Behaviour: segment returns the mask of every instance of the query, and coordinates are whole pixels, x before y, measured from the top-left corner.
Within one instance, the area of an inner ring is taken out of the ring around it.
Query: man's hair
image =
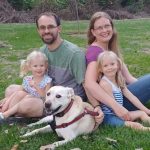
[[[42,16],[46,16],[50,17],[53,16],[58,27],[59,25],[60,27],[61,23],[60,19],[55,13],[51,12],[43,12],[45,13],[41,13],[36,19],[36,25],[38,29],[38,21]]]

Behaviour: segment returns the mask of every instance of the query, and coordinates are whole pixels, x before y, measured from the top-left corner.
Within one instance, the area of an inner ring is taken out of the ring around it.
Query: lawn
[[[29,52],[34,48],[38,48],[43,45],[36,31],[35,24],[0,24],[0,57],[1,55],[0,64],[0,99],[4,98],[4,91],[7,86],[13,83],[21,84],[22,79],[18,78],[19,72],[20,59],[24,59]],[[115,21],[116,27],[119,33],[119,37],[120,47],[121,48],[125,63],[127,64],[131,73],[138,78],[142,75],[150,73],[150,19],[142,19],[140,20],[129,20]],[[57,148],[59,150],[69,150],[75,148],[79,148],[82,150],[132,150],[139,149],[148,150],[150,146],[150,133],[148,132],[137,131],[126,128],[118,127],[120,128],[114,128],[107,126],[100,126],[100,128],[93,133],[89,135],[85,136],[81,136],[77,138],[73,141],[64,146]],[[38,135],[31,138],[26,138],[25,144],[19,137],[21,130],[24,126],[17,124],[12,125],[0,125],[0,150],[10,150],[16,143],[18,146],[18,150],[38,150],[40,146],[51,143],[57,140],[57,136],[53,133],[49,134]],[[88,23],[88,21],[80,21],[79,27],[77,23],[78,22],[64,21],[62,23],[62,37],[78,45],[83,49],[85,49],[87,45],[86,40],[86,34]],[[108,137],[117,141],[112,141],[107,139]]]

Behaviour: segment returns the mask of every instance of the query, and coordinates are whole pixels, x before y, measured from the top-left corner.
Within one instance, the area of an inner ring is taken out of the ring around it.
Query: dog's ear
[[[75,93],[74,95],[74,90],[71,88],[67,87],[68,93],[68,98],[70,99],[74,99]]]

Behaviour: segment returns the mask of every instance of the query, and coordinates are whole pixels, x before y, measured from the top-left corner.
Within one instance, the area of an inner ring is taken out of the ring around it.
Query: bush
[[[12,0],[8,0],[8,1],[12,6],[14,9],[19,11],[24,10],[31,10],[32,9],[35,2],[35,0],[14,0],[16,1]]]

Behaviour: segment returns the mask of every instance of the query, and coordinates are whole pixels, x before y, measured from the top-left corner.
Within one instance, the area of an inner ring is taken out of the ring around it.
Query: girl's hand
[[[32,79],[30,82],[29,80],[29,83],[31,87],[35,87],[35,83]]]
[[[131,121],[132,119],[131,118],[128,110],[119,104],[116,105],[118,106],[116,106],[114,111],[116,115],[126,121]]]

